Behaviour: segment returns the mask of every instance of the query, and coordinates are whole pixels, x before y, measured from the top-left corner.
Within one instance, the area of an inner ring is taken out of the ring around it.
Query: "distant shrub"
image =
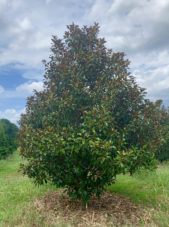
[[[169,132],[168,132],[163,139],[160,146],[159,145],[159,149],[157,153],[156,151],[156,155],[155,155],[157,159],[161,162],[164,161],[169,160]]]
[[[17,136],[18,130],[17,126],[9,121],[10,120],[5,119],[1,119],[0,122],[0,159],[7,157],[10,154],[16,149],[17,145]]]
[[[163,105],[162,104],[162,100],[158,100],[157,102],[159,107],[159,111],[161,115],[160,123],[161,133],[161,140],[156,153],[155,152],[155,156],[160,162],[164,161],[169,160],[169,107],[168,109]]]

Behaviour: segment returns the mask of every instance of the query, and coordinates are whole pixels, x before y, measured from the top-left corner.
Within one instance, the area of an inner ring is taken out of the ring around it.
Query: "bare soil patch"
[[[144,226],[151,226],[151,215],[152,211],[148,212],[143,207],[136,204],[130,201],[130,199],[116,193],[114,195],[110,192],[106,192],[102,195],[99,201],[94,195],[90,201],[87,208],[79,201],[72,203],[68,196],[61,190],[59,190],[55,192],[49,192],[44,196],[36,200],[35,203],[36,209],[37,207],[39,211],[48,214],[44,216],[46,216],[51,226],[55,223],[59,224],[60,220],[65,223],[72,223],[73,226],[84,227],[88,226],[92,227],[101,226],[140,226],[140,222],[144,222]]]

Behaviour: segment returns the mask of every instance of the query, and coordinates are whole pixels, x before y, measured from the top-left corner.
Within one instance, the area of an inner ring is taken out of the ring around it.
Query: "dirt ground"
[[[106,192],[102,195],[99,201],[94,195],[90,201],[87,208],[83,206],[80,201],[76,201],[72,203],[67,195],[63,193],[63,190],[59,190],[55,192],[49,192],[44,196],[36,200],[35,203],[36,208],[41,212],[46,213],[47,220],[50,225],[64,223],[69,223],[69,226],[85,227],[88,226],[93,227],[100,226],[104,227],[105,226],[140,226],[141,223],[143,227],[144,226],[152,226],[151,219],[151,215],[152,211],[145,209],[141,206],[131,202],[129,198],[123,196],[115,193],[113,194],[110,192]]]

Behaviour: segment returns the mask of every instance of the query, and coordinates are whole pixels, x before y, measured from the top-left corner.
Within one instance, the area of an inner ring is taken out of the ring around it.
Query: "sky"
[[[80,26],[87,25],[92,25],[97,21],[100,26],[100,37],[104,37],[107,42],[106,46],[116,52],[122,51],[130,61],[130,70],[132,74],[136,79],[139,85],[147,89],[147,95],[150,100],[154,101],[158,99],[163,99],[165,106],[169,105],[169,0],[71,0],[0,0],[0,118],[6,118],[15,124],[19,120],[20,114],[24,112],[26,103],[26,98],[33,94],[33,88],[39,91],[43,89],[43,84],[44,66],[42,63],[43,58],[47,60],[50,54],[51,38],[53,34],[61,38],[66,30],[66,26],[74,23]]]

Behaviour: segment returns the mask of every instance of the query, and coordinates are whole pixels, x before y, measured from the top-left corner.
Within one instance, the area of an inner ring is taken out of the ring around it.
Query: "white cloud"
[[[15,90],[3,90],[3,93],[0,92],[0,99],[9,98],[25,98],[33,94],[33,90],[42,91],[43,89],[43,82],[41,81],[37,81],[39,82],[30,82],[24,83],[18,86],[17,86]]]
[[[41,73],[31,70],[33,71],[28,71],[23,74],[22,77],[29,79],[33,80],[32,79],[38,80],[42,80],[43,79],[43,75],[42,71]]]
[[[126,1],[120,0],[109,1],[99,0],[94,2],[93,6],[86,16],[90,22],[92,20],[97,20],[101,25],[101,34],[107,38],[108,38],[108,44],[115,50],[125,50],[130,54],[134,54],[139,51],[139,52],[146,51],[150,49],[154,49],[161,48],[164,44],[169,46],[168,36],[169,38],[169,33],[167,28],[169,25],[169,16],[168,12],[169,8],[169,1],[160,1],[156,0],[150,1],[145,0],[141,1],[130,0]],[[123,42],[112,42],[117,39],[117,36],[119,40],[125,39]],[[160,42],[163,40],[165,42]]]
[[[0,85],[0,94],[4,92],[4,88]]]
[[[17,124],[17,122],[20,118],[21,113],[24,113],[25,111],[25,109],[18,110],[18,111],[14,109],[7,109],[3,111],[0,111],[0,119],[4,118],[9,120],[13,123]]]
[[[51,2],[53,1],[51,0],[45,0],[47,5]]]
[[[3,9],[3,8],[5,5],[7,1],[8,0],[0,0],[0,10]]]
[[[2,4],[3,8],[0,14],[0,24],[1,32],[0,43],[3,43],[0,47],[1,52],[0,59],[0,65],[4,65],[9,64],[12,62],[19,62],[25,65],[25,68],[41,68],[41,59],[48,59],[49,54],[50,50],[50,42],[52,35],[59,34],[61,36],[66,28],[66,25],[70,23],[69,21],[73,21],[72,16],[73,12],[77,10],[78,4],[76,8],[71,2],[63,3],[65,2],[38,0],[37,1],[31,0],[27,1],[15,0],[7,0]]]
[[[169,65],[165,64],[167,65],[162,65],[156,68],[150,68],[145,70],[144,67],[142,70],[141,68],[134,71],[133,73],[137,80],[140,85],[147,88],[148,96],[150,98],[154,101],[158,99],[160,99],[164,100],[165,104],[168,103],[169,99]]]
[[[21,35],[21,37],[17,37],[21,40],[23,39],[23,36],[22,36],[24,32],[31,30],[33,28],[31,23],[29,19],[30,18],[25,17],[23,18],[17,18],[17,19],[13,21],[13,25],[9,27],[9,32],[12,34],[17,35]]]
[[[26,93],[28,95],[32,94],[32,93],[34,89],[38,91],[44,90],[43,89],[43,82],[41,81],[39,82],[32,82],[26,83],[19,85],[16,89],[17,92],[22,93]]]

